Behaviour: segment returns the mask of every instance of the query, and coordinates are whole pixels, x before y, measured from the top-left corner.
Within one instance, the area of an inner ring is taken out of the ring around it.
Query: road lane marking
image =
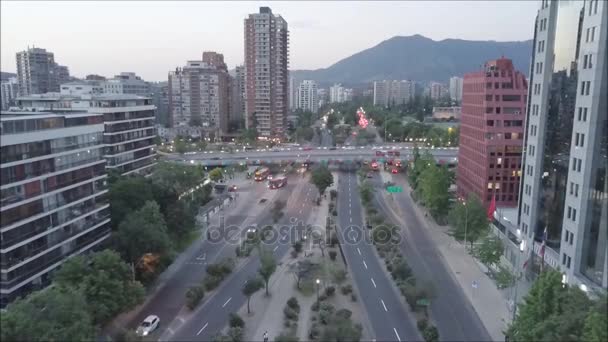
[[[224,307],[230,302],[232,298],[231,297],[221,306]]]
[[[277,250],[279,246],[274,246],[276,247],[272,250],[275,251]]]
[[[383,300],[381,298],[381,302],[384,308],[384,310],[388,312],[388,310]]]
[[[183,324],[185,321],[182,317],[177,317],[179,321]]]
[[[208,323],[204,323],[206,324],[200,329],[196,335],[198,336],[208,325]]]
[[[399,335],[396,329],[397,328],[393,328],[394,331],[397,338],[399,342],[401,342],[400,336]]]
[[[375,289],[376,288],[377,288],[376,284],[373,278],[370,278],[372,283]]]
[[[361,252],[359,248],[357,247],[358,254],[361,255]]]
[[[167,328],[167,330],[172,336],[174,333],[174,332],[171,328]]]
[[[299,214],[302,214],[303,210],[301,209],[300,208]]]
[[[248,280],[245,280],[243,284],[243,285],[247,284]]]
[[[352,217],[350,217],[350,223],[352,223]]]
[[[365,261],[363,261],[364,266],[367,270],[368,267]]]

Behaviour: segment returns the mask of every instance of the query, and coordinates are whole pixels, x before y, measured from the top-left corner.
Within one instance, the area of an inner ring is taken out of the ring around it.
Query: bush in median
[[[186,296],[186,304],[189,309],[192,310],[197,306],[204,297],[205,293],[205,290],[202,285],[191,287],[187,290]]]
[[[244,320],[237,314],[235,313],[230,313],[229,316],[229,326],[232,328],[238,327],[240,328],[244,328],[245,324]]]
[[[222,278],[215,276],[208,275],[203,281],[204,286],[207,291],[210,291],[218,287],[222,280]]]

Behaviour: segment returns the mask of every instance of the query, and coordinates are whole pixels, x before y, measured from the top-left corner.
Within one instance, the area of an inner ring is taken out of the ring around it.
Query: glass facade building
[[[530,247],[530,256],[536,264],[548,265],[563,272],[565,280],[585,288],[607,288],[607,245],[608,233],[607,136],[608,117],[606,48],[608,3],[601,1],[553,1],[543,0],[536,18],[534,48],[532,52],[528,109],[524,147],[525,151],[520,192],[518,224]],[[541,254],[542,237],[546,229],[546,244],[551,253]]]
[[[42,288],[50,282],[52,272],[71,255],[82,253],[100,246],[110,235],[110,218],[105,167],[106,161],[103,157],[103,115],[84,112],[57,113],[43,112],[11,112],[1,112],[0,119],[1,148],[0,245],[0,303],[2,308],[9,302],[34,290]]]

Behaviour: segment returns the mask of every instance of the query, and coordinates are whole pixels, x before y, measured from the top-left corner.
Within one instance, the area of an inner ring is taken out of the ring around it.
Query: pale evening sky
[[[397,35],[404,36],[418,34],[437,40],[448,38],[507,41],[532,39],[533,35],[533,23],[538,7],[539,1],[400,1],[316,2],[310,1],[220,2],[98,1],[2,1],[0,3],[0,54],[2,71],[15,72],[15,53],[31,46],[45,48],[54,53],[56,62],[69,67],[72,76],[83,77],[87,74],[98,74],[110,77],[123,71],[134,71],[148,81],[166,80],[168,71],[184,65],[187,60],[201,59],[202,50],[222,52],[230,69],[243,62],[243,20],[248,14],[258,12],[259,6],[269,6],[275,14],[283,15],[290,27],[290,69],[313,69],[327,67],[339,60]]]

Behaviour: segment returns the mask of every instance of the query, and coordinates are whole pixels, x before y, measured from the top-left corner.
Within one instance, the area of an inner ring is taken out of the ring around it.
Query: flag
[[[494,212],[496,211],[496,199],[495,195],[494,195],[489,206],[487,214],[489,220],[492,220],[494,216]]]

